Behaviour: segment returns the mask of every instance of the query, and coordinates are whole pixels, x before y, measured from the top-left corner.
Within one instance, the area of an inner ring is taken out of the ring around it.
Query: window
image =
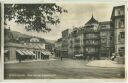
[[[87,53],[89,50],[89,48],[86,48]]]
[[[94,25],[94,31],[98,30],[97,29],[96,25],[95,27]]]
[[[115,12],[115,16],[123,15],[124,13],[124,9],[116,9]]]
[[[121,15],[121,11],[119,9],[118,11],[118,15]]]
[[[92,44],[95,44],[95,41],[92,41]]]
[[[124,56],[125,54],[125,48],[123,47],[121,47],[118,49],[119,53],[120,56]]]
[[[124,43],[125,39],[124,41],[125,35],[125,33],[124,32],[120,32],[118,36],[118,39],[119,43]]]
[[[106,43],[106,39],[102,39],[101,41],[102,43]]]
[[[120,49],[124,50],[124,47],[120,47]]]
[[[105,37],[106,35],[106,33],[105,32],[101,32],[102,36]]]
[[[70,44],[73,44],[73,41],[71,39]]]
[[[120,32],[120,36],[121,38],[125,38],[125,36],[124,32]]]
[[[120,28],[124,28],[124,19],[121,19],[119,23]]]

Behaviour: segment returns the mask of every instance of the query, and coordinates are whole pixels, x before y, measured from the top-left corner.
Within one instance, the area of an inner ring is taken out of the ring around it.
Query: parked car
[[[83,59],[83,54],[78,54],[74,56],[76,59]]]

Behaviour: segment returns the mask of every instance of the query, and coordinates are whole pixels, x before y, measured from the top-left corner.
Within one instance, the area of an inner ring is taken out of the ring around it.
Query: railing
[[[85,43],[85,45],[99,45],[99,43],[92,43],[94,44],[90,43]]]
[[[100,37],[85,37],[84,39],[86,40],[87,39],[100,39]]]

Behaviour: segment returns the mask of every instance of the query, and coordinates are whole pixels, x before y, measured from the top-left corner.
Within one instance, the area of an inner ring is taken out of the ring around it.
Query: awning
[[[33,55],[29,52],[31,51],[26,50],[26,51],[28,55]]]
[[[37,54],[35,54],[31,51],[29,51],[30,54],[35,56]]]
[[[19,54],[24,55],[31,55],[35,56],[36,54],[35,55],[32,51],[26,50],[16,50]]]
[[[29,55],[25,50],[21,50],[21,52],[25,55]]]
[[[52,55],[49,51],[45,52],[49,55]]]
[[[17,51],[20,55],[24,55],[24,54],[21,50],[16,50],[16,53]]]
[[[45,55],[46,55],[48,54],[44,51],[40,52],[43,53]]]
[[[40,53],[43,53],[45,55],[53,55],[48,51],[43,51]]]

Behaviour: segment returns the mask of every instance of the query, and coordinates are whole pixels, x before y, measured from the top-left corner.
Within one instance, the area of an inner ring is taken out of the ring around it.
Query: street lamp
[[[110,60],[111,55],[111,51],[110,53],[111,47],[108,46],[106,47],[108,51],[108,57]]]

